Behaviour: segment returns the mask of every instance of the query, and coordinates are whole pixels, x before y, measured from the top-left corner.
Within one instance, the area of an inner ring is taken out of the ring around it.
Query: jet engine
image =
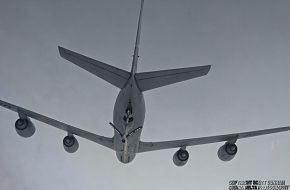
[[[71,153],[73,153],[77,151],[79,147],[79,144],[76,138],[72,135],[66,135],[68,136],[64,137],[63,142],[63,146],[66,152]]]
[[[235,143],[226,142],[223,146],[220,147],[217,153],[220,160],[225,161],[229,161],[233,159],[236,154],[238,150],[238,149]]]
[[[188,160],[189,156],[189,155],[188,151],[182,148],[180,148],[174,155],[173,157],[173,161],[176,166],[182,166],[186,164]]]
[[[32,136],[35,132],[35,127],[33,123],[31,122],[29,118],[19,118],[15,123],[15,127],[17,134],[21,136],[22,137],[27,138]]]

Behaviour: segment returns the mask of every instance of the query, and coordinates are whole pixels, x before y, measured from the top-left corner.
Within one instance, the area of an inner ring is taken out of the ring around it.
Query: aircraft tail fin
[[[62,47],[58,47],[60,55],[60,56],[78,66],[99,77],[115,86],[119,88],[123,88],[130,76],[130,73],[121,69],[115,67],[96,60],[69,50]]]
[[[138,25],[136,38],[134,50],[133,58],[131,70],[131,74],[134,75],[135,75],[135,74],[137,70],[137,66],[139,55],[139,50],[140,38],[141,32],[142,16],[144,0],[141,0],[141,6],[140,10],[139,15]]]
[[[136,73],[135,77],[140,90],[143,91],[151,90],[152,89],[157,88],[168,85],[198,77],[206,75],[209,71],[211,66],[209,65],[204,65],[206,66],[202,66],[183,68],[166,70],[147,72],[140,73]]]

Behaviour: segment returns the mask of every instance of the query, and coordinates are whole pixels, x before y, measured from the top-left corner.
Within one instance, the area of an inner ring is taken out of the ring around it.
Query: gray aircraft
[[[290,130],[290,126],[277,128],[230,134],[205,137],[159,142],[144,142],[140,140],[142,130],[145,116],[145,106],[143,92],[149,90],[205,75],[210,71],[210,65],[157,71],[137,73],[137,67],[139,52],[139,46],[143,6],[144,0],[141,0],[141,6],[139,16],[138,26],[131,71],[129,72],[90,58],[61,47],[59,47],[60,56],[65,59],[110,83],[120,89],[118,96],[115,103],[113,115],[113,122],[109,123],[114,130],[114,136],[111,138],[98,135],[72,126],[58,121],[40,114],[9,103],[0,100],[0,106],[9,109],[18,113],[19,118],[15,123],[16,132],[23,137],[31,137],[35,132],[35,128],[30,118],[40,121],[67,132],[67,136],[63,138],[63,146],[66,151],[70,153],[76,152],[79,146],[78,142],[75,135],[97,143],[115,151],[120,162],[124,163],[128,163],[132,161],[137,153],[174,148],[180,148],[174,155],[173,160],[174,164],[178,166],[182,166],[186,164],[189,158],[189,154],[185,147],[220,142],[226,142],[219,149],[217,153],[219,158],[223,161],[228,161],[234,158],[237,152],[236,140],[251,137],[286,131]]]

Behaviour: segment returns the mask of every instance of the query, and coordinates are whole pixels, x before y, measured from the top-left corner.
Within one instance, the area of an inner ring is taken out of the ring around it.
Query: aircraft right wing
[[[206,137],[194,138],[178,140],[169,141],[155,142],[144,142],[140,141],[139,148],[138,152],[142,152],[153,151],[157,150],[174,148],[192,146],[204,144],[216,143],[217,142],[232,141],[234,142],[238,139],[253,137],[263,135],[281,132],[288,131],[290,130],[290,126],[285,127],[275,128],[247,132],[237,133],[222,135],[212,136]]]

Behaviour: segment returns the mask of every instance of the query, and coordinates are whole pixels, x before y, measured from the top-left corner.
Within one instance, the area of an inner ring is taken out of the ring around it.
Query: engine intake
[[[238,149],[235,143],[226,142],[222,147],[220,147],[217,153],[220,160],[224,161],[228,161],[232,160],[235,156],[238,150]]]
[[[73,153],[77,151],[79,147],[79,144],[76,138],[72,135],[66,135],[68,136],[64,137],[63,142],[63,146],[66,152],[71,153]]]
[[[33,123],[31,122],[29,118],[19,118],[15,123],[15,128],[18,135],[25,138],[31,137],[35,132],[35,127]]]
[[[187,163],[189,156],[189,155],[188,151],[182,148],[181,148],[174,154],[173,159],[173,161],[176,166],[183,166]]]

